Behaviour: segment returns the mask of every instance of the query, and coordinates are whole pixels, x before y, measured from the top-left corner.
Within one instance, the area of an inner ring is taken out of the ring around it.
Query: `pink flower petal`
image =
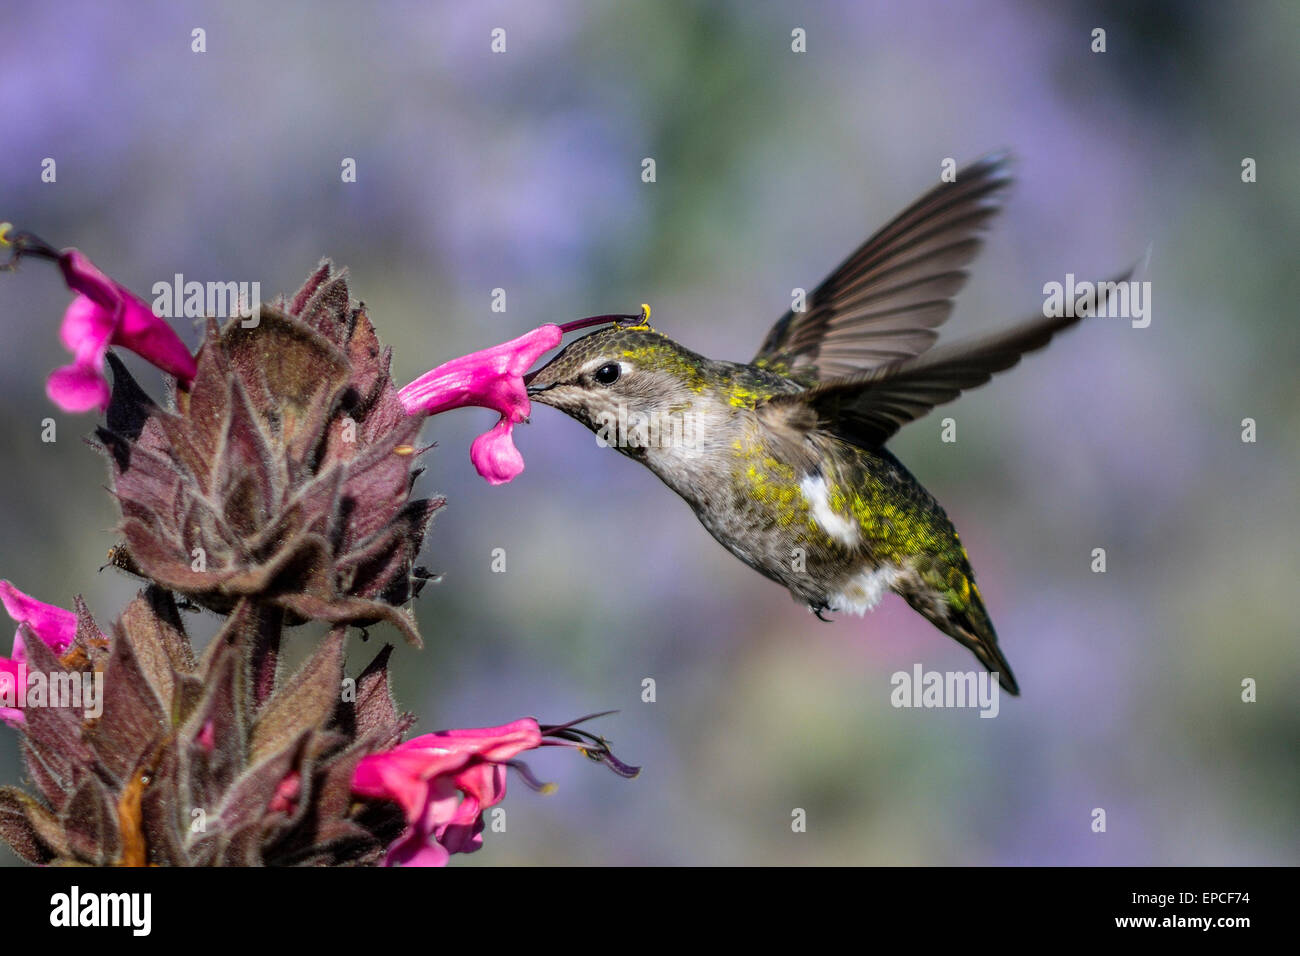
[[[112,339],[112,343],[128,349],[145,358],[158,368],[187,384],[197,375],[197,363],[189,349],[169,324],[156,316],[148,306],[127,290],[118,286],[122,299],[121,319]]]
[[[462,806],[473,803],[481,810],[494,806],[504,798],[506,787],[506,775],[504,766],[496,763],[478,763],[470,766],[455,776],[456,786],[467,796]],[[462,817],[452,822],[466,822]]]
[[[413,832],[395,841],[390,848],[385,860],[385,866],[436,867],[446,866],[450,858],[450,852],[436,841],[427,839],[423,835]]]
[[[513,443],[512,436],[513,423],[503,417],[491,430],[478,436],[471,445],[470,458],[478,473],[493,486],[509,482],[524,470],[524,462],[521,454]]]
[[[102,307],[111,312],[116,310],[119,297],[118,286],[79,250],[72,247],[59,252],[59,265],[69,289],[86,296]]]
[[[481,849],[483,844],[482,835],[484,824],[481,815],[476,815],[470,824],[454,824],[444,827],[437,841],[450,853],[470,853]]]
[[[47,383],[47,395],[62,409],[69,412],[83,412],[98,408],[101,412],[106,409],[111,392],[103,373],[103,358],[109,346],[116,345],[130,349],[187,385],[197,373],[197,365],[188,348],[167,322],[154,315],[147,305],[128,290],[109,278],[77,249],[66,249],[59,254],[59,264],[69,288],[78,293],[65,312],[60,331],[61,342],[76,356],[74,362],[53,372]]]
[[[504,725],[485,728],[451,729],[415,738],[411,742],[425,740],[427,746],[449,747],[458,752],[470,752],[496,762],[512,759],[523,751],[535,748],[543,742],[540,727],[533,718],[522,718]]]
[[[0,580],[0,601],[9,615],[15,622],[25,624],[35,633],[57,654],[62,655],[75,639],[77,627],[77,617],[74,612],[41,602],[18,590],[8,580]],[[16,648],[21,649],[19,636],[15,638]]]
[[[66,348],[79,356],[96,352],[102,355],[109,345],[116,324],[115,309],[102,306],[84,294],[78,294],[66,309],[60,328],[60,338]]]
[[[16,637],[13,659],[0,658],[0,701],[19,701],[19,685],[25,678],[24,670],[21,666],[24,660],[21,650],[21,639]],[[21,708],[0,706],[0,720],[11,726],[23,723],[25,719]]]
[[[79,361],[55,370],[47,379],[46,390],[48,398],[66,413],[81,413],[97,409],[102,413],[107,409],[111,395],[111,390],[101,371],[101,366]]]
[[[0,580],[0,600],[9,616],[21,626],[15,634],[10,658],[0,658],[0,700],[18,700],[19,685],[25,678],[26,651],[22,631],[24,624],[57,654],[62,655],[75,639],[77,621],[75,613],[37,600],[18,590],[8,580]],[[0,706],[0,720],[12,726],[25,721],[21,708]]]

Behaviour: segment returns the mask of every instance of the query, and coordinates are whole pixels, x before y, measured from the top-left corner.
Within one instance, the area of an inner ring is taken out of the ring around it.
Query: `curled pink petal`
[[[74,641],[77,627],[77,617],[74,612],[41,602],[18,590],[8,580],[0,580],[0,601],[9,615],[15,622],[26,625],[57,654],[62,655]],[[15,642],[17,647],[20,639],[16,637]]]
[[[493,486],[509,482],[524,470],[523,457],[513,443],[512,436],[513,423],[503,417],[492,429],[476,438],[471,447],[470,458],[479,474]]]
[[[101,363],[78,360],[51,373],[47,380],[46,387],[47,396],[63,411],[71,413],[82,413],[97,409],[102,413],[107,409],[111,395],[111,390],[102,373]]]

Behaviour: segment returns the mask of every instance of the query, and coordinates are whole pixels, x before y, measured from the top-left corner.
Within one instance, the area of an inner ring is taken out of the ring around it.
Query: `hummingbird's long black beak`
[[[559,327],[564,334],[599,325],[620,324],[626,321],[646,323],[649,315],[649,305],[643,305],[641,314],[605,314],[593,316],[562,323]],[[528,396],[536,396],[556,386],[559,382],[541,385],[533,385],[536,376],[548,366],[525,374],[522,379]]]
[[[533,385],[532,383],[536,377],[540,370],[536,370],[523,375],[523,381],[526,387],[526,391],[529,396],[535,395],[545,391],[554,386],[552,385]]]

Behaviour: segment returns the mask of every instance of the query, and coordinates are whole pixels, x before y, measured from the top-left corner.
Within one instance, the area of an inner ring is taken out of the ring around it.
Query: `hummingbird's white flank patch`
[[[823,476],[819,474],[809,474],[804,476],[800,483],[800,490],[809,505],[812,516],[820,527],[834,539],[847,546],[852,547],[858,545],[860,533],[857,522],[852,516],[846,517],[839,514],[830,507],[828,496],[828,486]]]
[[[863,615],[877,604],[899,576],[900,570],[896,566],[884,565],[858,573],[847,581],[842,591],[829,597],[828,604],[830,610],[835,611]]]

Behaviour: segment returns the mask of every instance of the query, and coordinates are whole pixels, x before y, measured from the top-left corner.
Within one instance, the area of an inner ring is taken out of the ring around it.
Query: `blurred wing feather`
[[[1016,365],[1024,354],[1043,348],[1056,334],[1080,322],[1084,315],[1069,315],[1058,317],[1035,317],[1007,330],[969,342],[936,348],[922,355],[900,360],[840,379],[823,382],[803,392],[779,396],[769,401],[774,406],[802,404],[814,413],[800,418],[845,440],[866,447],[878,447],[888,440],[901,426],[958,397],[964,391],[986,383],[994,374]],[[1133,273],[1131,269],[1113,282],[1127,282]],[[1105,302],[1104,297],[1098,300],[1098,310]]]
[[[870,238],[810,294],[805,312],[788,312],[771,330],[753,363],[809,384],[854,373],[917,355],[930,348],[938,334],[934,331],[950,316],[953,298],[967,280],[964,268],[974,259],[981,245],[979,234],[1000,207],[1000,195],[1010,181],[1005,156],[993,156],[960,170],[954,183],[940,183]]]

